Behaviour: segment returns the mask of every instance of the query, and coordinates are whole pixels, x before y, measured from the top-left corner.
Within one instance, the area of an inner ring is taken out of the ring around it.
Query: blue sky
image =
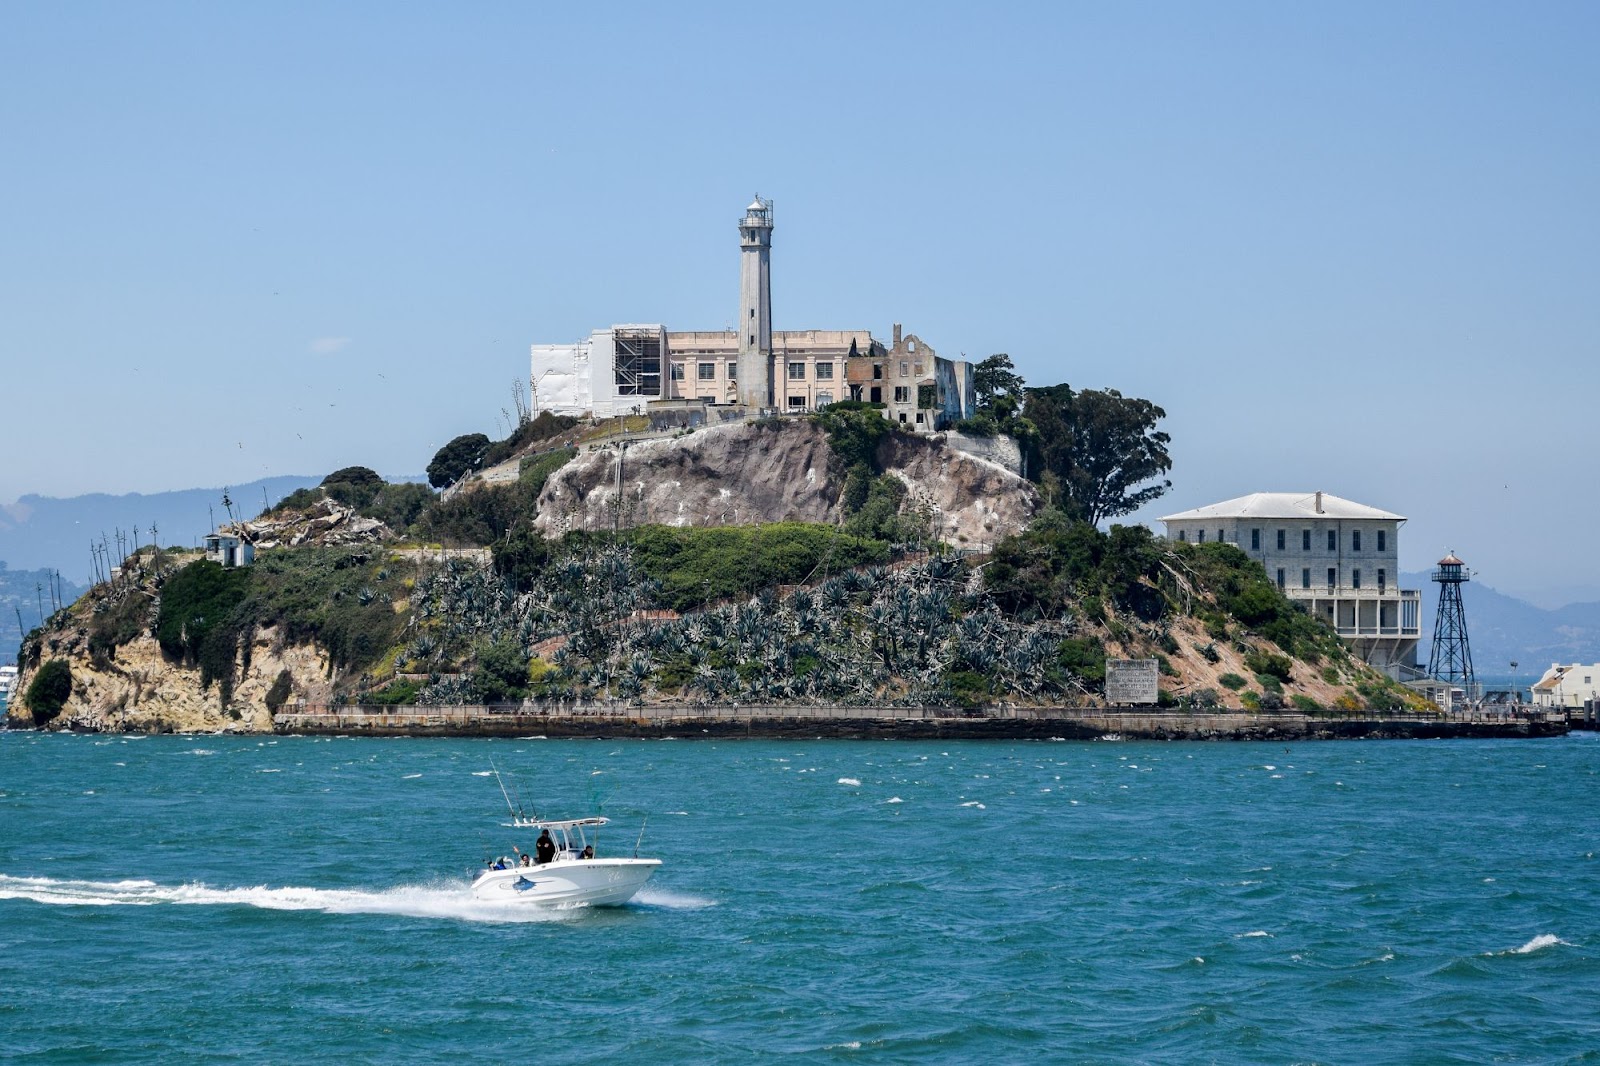
[[[1590,4],[505,5],[10,5],[0,46],[0,346],[5,404],[0,503],[29,492],[153,491],[366,464],[388,473],[418,472],[450,436],[496,428],[533,341],[569,341],[617,320],[720,329],[737,309],[736,217],[754,192],[775,199],[775,327],[909,329],[949,356],[1009,352],[1031,383],[1117,388],[1162,404],[1173,439],[1173,492],[1140,519],[1259,490],[1324,490],[1408,514],[1401,563],[1420,568],[1454,547],[1494,586],[1550,604],[1600,596],[1588,535],[1600,518],[1595,492],[1600,146],[1600,7]]]

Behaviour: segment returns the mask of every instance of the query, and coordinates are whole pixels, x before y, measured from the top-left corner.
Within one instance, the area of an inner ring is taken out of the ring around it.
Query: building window
[[[1386,530],[1379,530],[1376,532],[1377,544],[1377,550],[1380,554],[1386,551]]]
[[[913,367],[913,371],[914,375],[919,377],[923,375],[924,371],[924,365],[920,362],[916,362]]]
[[[1276,535],[1276,547],[1279,552],[1286,550],[1286,529],[1278,529]]]
[[[816,373],[815,375],[818,380],[832,380],[834,376],[834,364],[830,362],[821,362],[816,365]]]
[[[925,417],[922,412],[918,412],[915,417],[916,424],[920,425],[924,424]]]
[[[1386,570],[1380,567],[1377,571],[1377,587],[1379,592],[1382,593],[1386,590]]]
[[[714,380],[716,368],[714,363],[709,363],[703,362],[698,364],[698,379],[702,381]]]
[[[735,381],[737,378],[737,360],[729,360],[726,366],[726,374],[729,381]]]
[[[902,411],[898,416],[898,420],[900,424],[905,424],[907,421],[906,414]]]
[[[1225,541],[1224,530],[1219,528],[1217,532],[1217,540],[1220,544]]]
[[[1251,531],[1251,549],[1254,551],[1260,551],[1260,528],[1253,528]]]
[[[1280,590],[1286,588],[1286,573],[1284,568],[1278,568],[1276,572],[1277,585]]]
[[[751,308],[749,316],[752,320],[756,317],[756,312],[754,308]]]
[[[1311,550],[1311,530],[1305,528],[1302,532],[1302,550],[1308,552]]]
[[[1361,552],[1361,530],[1354,530],[1351,534],[1351,548],[1352,552]]]
[[[905,377],[909,375],[909,362],[903,359],[900,363],[899,373],[901,377]]]
[[[1351,573],[1352,575],[1352,589],[1361,589],[1361,571],[1358,569],[1353,569]]]
[[[907,351],[914,353],[916,350],[916,340],[908,340],[907,345]]]
[[[1205,543],[1205,530],[1202,528],[1197,531],[1197,543]]]
[[[1337,569],[1332,566],[1327,569],[1327,589],[1332,590],[1336,587],[1337,577]]]
[[[1179,542],[1187,543],[1186,530],[1180,529],[1178,532],[1178,538]]]
[[[881,380],[883,377],[883,367],[881,363],[874,363],[873,366],[872,378],[875,380]]]
[[[818,408],[825,407],[833,403],[833,393],[830,391],[820,391],[816,393],[815,403]]]
[[[793,410],[798,409],[803,409],[805,405],[805,398],[802,396],[788,396],[788,407]]]
[[[680,381],[685,379],[685,368],[683,363],[674,363],[670,365],[670,379],[674,381]]]
[[[1311,585],[1311,573],[1310,568],[1302,568],[1302,580],[1301,587],[1304,589],[1310,589]]]
[[[789,380],[805,380],[805,364],[802,362],[790,362],[787,364],[788,370],[788,376]]]
[[[1337,551],[1337,533],[1334,529],[1327,532],[1327,550],[1331,552]]]
[[[909,387],[903,386],[896,386],[894,389],[894,403],[905,403],[909,402]]]
[[[876,404],[882,403],[882,388],[878,386],[874,386],[870,388],[869,397],[869,402]]]
[[[752,348],[756,345],[756,338],[754,334],[749,335],[749,343]]]

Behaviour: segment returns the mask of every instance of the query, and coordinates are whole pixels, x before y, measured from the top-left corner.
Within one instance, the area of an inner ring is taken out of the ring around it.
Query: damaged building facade
[[[593,331],[586,339],[570,344],[534,344],[530,350],[533,410],[602,419],[659,407],[718,406],[757,412],[804,413],[846,398],[884,404],[884,416],[916,432],[935,432],[975,412],[971,363],[946,359],[895,323],[891,345],[874,338],[869,330],[772,330],[770,255],[773,225],[772,202],[757,197],[739,221],[741,277],[738,330],[672,332],[660,324],[621,324]]]

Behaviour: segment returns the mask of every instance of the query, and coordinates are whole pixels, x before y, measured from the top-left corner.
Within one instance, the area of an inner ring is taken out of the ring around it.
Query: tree
[[[1024,389],[1024,379],[1017,373],[1008,354],[997,353],[975,364],[973,370],[973,382],[976,407],[979,412],[990,412],[998,419],[1002,419],[1016,412],[1022,401]]]
[[[439,449],[427,468],[429,484],[436,488],[445,488],[480,466],[491,444],[488,437],[480,432],[458,436]]]
[[[321,484],[327,495],[358,510],[363,510],[370,504],[385,484],[381,476],[369,468],[361,466],[352,466],[340,469],[326,476]]]
[[[1154,428],[1166,412],[1147,400],[1124,396],[1115,389],[1074,391],[1068,384],[1026,390],[1026,412],[1038,436],[1028,443],[1029,465],[1037,479],[1050,472],[1058,480],[1060,497],[1055,504],[1072,517],[1094,524],[1128,513],[1163,495],[1172,485],[1167,479],[1152,485],[1144,484],[1170,471],[1171,461],[1168,453],[1169,435]]]

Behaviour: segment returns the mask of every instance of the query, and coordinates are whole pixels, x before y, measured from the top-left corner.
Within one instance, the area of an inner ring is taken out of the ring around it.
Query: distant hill
[[[39,624],[43,616],[53,611],[50,587],[53,576],[49,570],[10,570],[4,562],[0,562],[0,664],[14,663],[23,633]],[[60,601],[70,604],[86,591],[85,587],[63,579],[58,586]],[[21,616],[21,629],[18,621]]]
[[[1525,679],[1530,673],[1535,677],[1553,662],[1600,662],[1600,603],[1573,604],[1554,610],[1543,609],[1474,581],[1464,586],[1463,597],[1474,665],[1480,675],[1495,676],[1510,673],[1509,662],[1519,662],[1518,673]],[[1422,639],[1418,649],[1418,659],[1425,665],[1430,654],[1439,588],[1425,571],[1400,574],[1404,587],[1423,589]]]
[[[129,537],[137,525],[142,543],[149,543],[149,530],[154,524],[162,546],[197,546],[200,539],[227,518],[221,502],[224,490],[221,486],[147,494],[112,495],[100,493],[64,498],[28,494],[10,505],[0,504],[0,560],[17,570],[57,569],[66,577],[85,584],[90,578],[90,543],[105,537],[112,541],[117,528]],[[320,476],[277,476],[227,488],[236,513],[248,518],[262,512],[264,499],[274,504],[295,490],[320,484]],[[391,481],[423,481],[421,475],[405,475]]]

